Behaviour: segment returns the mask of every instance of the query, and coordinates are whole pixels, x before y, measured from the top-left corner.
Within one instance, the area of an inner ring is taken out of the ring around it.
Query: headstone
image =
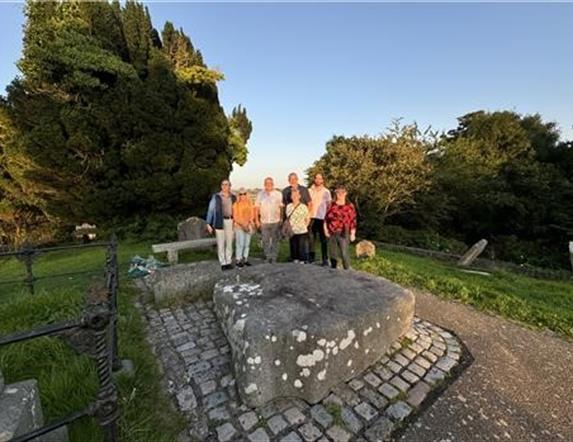
[[[376,250],[375,246],[372,242],[365,240],[363,240],[356,244],[356,254],[357,258],[372,258],[375,256]]]
[[[234,367],[239,393],[246,404],[254,408],[278,397],[298,397],[311,403],[317,403],[337,385],[357,375],[382,357],[394,342],[410,330],[414,312],[414,294],[384,279],[360,272],[352,271],[341,272],[323,267],[292,264],[263,264],[222,278],[215,286],[213,298],[216,312],[231,346]]]
[[[203,219],[196,217],[191,217],[179,223],[177,227],[178,233],[178,240],[180,241],[201,239],[208,237],[207,227],[207,223]]]
[[[33,379],[6,385],[0,395],[0,442],[6,442],[34,430],[42,427],[44,422],[37,381]],[[57,430],[46,434],[34,440],[40,442],[67,442],[68,438],[67,427],[62,427]]]
[[[466,251],[463,256],[459,259],[457,264],[460,266],[470,266],[484,250],[489,242],[485,239],[481,239],[481,240],[477,242]]]

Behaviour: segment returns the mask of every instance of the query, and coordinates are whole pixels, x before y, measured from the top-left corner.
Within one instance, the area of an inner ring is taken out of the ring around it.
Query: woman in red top
[[[335,199],[330,206],[325,216],[324,229],[326,237],[329,238],[330,244],[329,248],[330,254],[331,267],[336,269],[338,260],[338,248],[340,251],[344,269],[350,269],[349,248],[349,243],[355,241],[356,227],[356,212],[354,206],[346,200],[347,193],[346,188],[342,185],[337,185],[335,192]]]

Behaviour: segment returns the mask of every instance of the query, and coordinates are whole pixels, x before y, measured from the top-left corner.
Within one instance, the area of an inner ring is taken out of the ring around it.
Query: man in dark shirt
[[[303,186],[298,184],[298,177],[296,173],[293,172],[288,175],[289,186],[285,187],[282,192],[283,196],[283,203],[285,207],[292,202],[291,193],[293,189],[298,189],[300,193],[301,198],[301,202],[307,205],[310,211],[311,208],[312,200],[309,192],[307,188]]]

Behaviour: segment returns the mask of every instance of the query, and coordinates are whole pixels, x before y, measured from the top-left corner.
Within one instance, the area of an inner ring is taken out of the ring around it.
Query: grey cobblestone
[[[336,425],[332,427],[327,431],[327,435],[335,442],[349,442],[352,436],[345,430],[341,427],[337,425]]]
[[[358,414],[367,421],[369,421],[373,419],[378,413],[377,412],[372,406],[365,402],[362,402],[354,408],[357,414]]]
[[[247,431],[251,429],[252,427],[258,423],[258,419],[257,415],[253,411],[249,411],[249,412],[243,414],[238,418],[239,422],[243,429]]]
[[[216,428],[217,437],[220,442],[224,442],[231,441],[236,433],[236,430],[231,423],[226,423]]]
[[[363,377],[364,381],[365,381],[373,387],[376,388],[380,385],[382,384],[382,380],[372,372],[369,372]]]
[[[430,391],[431,387],[426,383],[422,381],[418,383],[409,391],[407,401],[409,404],[415,407],[419,407]]]
[[[216,407],[221,404],[227,401],[228,399],[228,395],[223,391],[218,391],[213,393],[212,393],[207,396],[203,398],[203,403],[206,409],[210,409]]]
[[[392,421],[385,416],[381,416],[365,431],[364,435],[366,439],[370,442],[380,442],[388,440],[392,432],[394,425]]]
[[[412,407],[403,401],[399,401],[389,406],[386,410],[386,414],[395,420],[400,421],[404,420],[412,411]]]
[[[267,421],[267,424],[269,428],[275,435],[279,433],[284,429],[288,427],[288,423],[285,420],[281,415],[275,415]]]
[[[369,401],[374,407],[378,409],[382,409],[386,407],[388,403],[387,399],[379,393],[369,388],[365,388],[360,391],[360,395],[365,399]]]
[[[302,426],[299,429],[300,434],[301,434],[305,441],[309,442],[313,442],[322,436],[322,435],[321,431],[313,424],[311,423],[307,423]]]
[[[398,396],[399,392],[396,388],[391,385],[387,383],[384,383],[379,389],[378,391],[391,400]]]
[[[346,427],[347,428],[354,433],[358,433],[363,427],[363,425],[361,421],[351,409],[347,407],[343,407],[340,416]]]
[[[311,415],[313,419],[317,422],[324,428],[328,428],[332,424],[334,420],[332,416],[324,406],[320,404],[315,404],[310,410]]]
[[[249,441],[254,442],[268,442],[271,440],[270,439],[267,432],[262,428],[259,428],[256,430],[248,436]]]
[[[301,438],[296,432],[292,431],[281,439],[280,442],[302,442],[302,440]]]
[[[410,384],[404,380],[399,376],[396,376],[390,380],[390,383],[397,388],[403,392],[407,392],[410,388]]]
[[[285,411],[284,410],[284,415],[289,423],[292,425],[297,425],[303,423],[306,418],[304,414],[297,408],[293,407]]]

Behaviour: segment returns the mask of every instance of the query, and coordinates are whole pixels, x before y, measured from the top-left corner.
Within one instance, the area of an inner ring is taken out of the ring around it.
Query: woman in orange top
[[[248,259],[251,237],[255,229],[254,211],[254,207],[245,189],[241,188],[239,191],[239,196],[238,201],[234,203],[232,208],[235,234],[236,256],[236,263],[237,267],[250,266]]]

